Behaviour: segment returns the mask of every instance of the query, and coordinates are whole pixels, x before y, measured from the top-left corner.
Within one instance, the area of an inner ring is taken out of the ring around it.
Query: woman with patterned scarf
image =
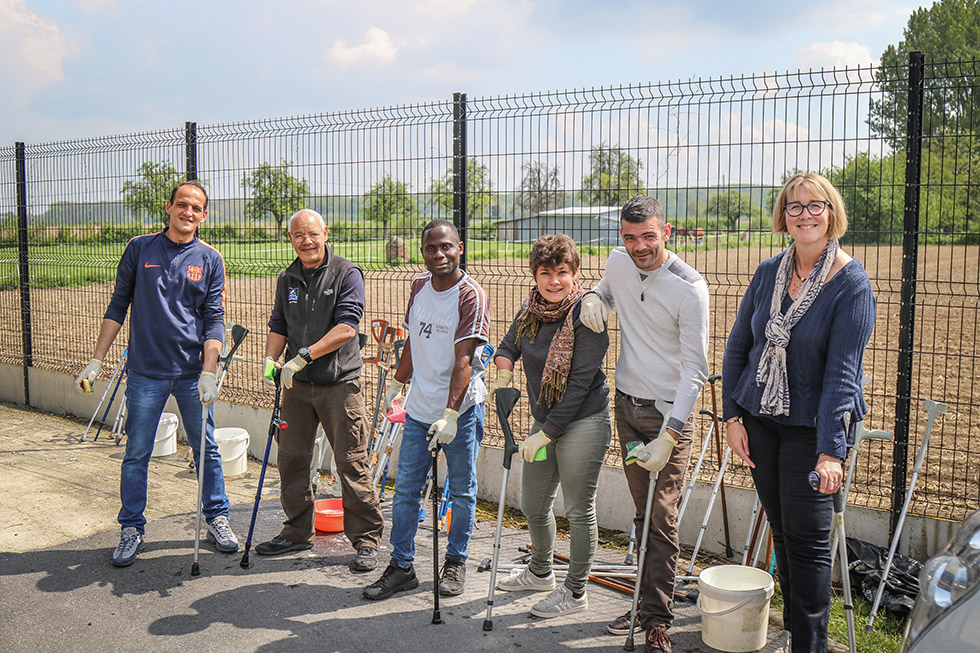
[[[541,236],[533,245],[528,259],[535,284],[496,352],[497,379],[491,385],[491,393],[510,384],[516,359],[522,358],[530,409],[534,420],[529,437],[521,443],[519,452],[524,462],[522,476],[522,508],[526,516],[532,544],[531,562],[523,570],[498,582],[498,589],[506,591],[552,591],[530,609],[532,615],[546,619],[587,609],[586,586],[598,539],[595,500],[599,472],[611,438],[609,391],[602,367],[609,342],[608,332],[595,333],[579,322],[580,304],[584,291],[578,281],[579,255],[574,241],[565,234]],[[559,483],[562,489],[566,514],[570,527],[570,563],[564,584],[557,588],[552,566],[556,528],[553,506]]]
[[[725,349],[723,366],[724,414],[728,444],[749,466],[772,529],[777,569],[784,600],[784,628],[791,633],[792,651],[826,651],[831,589],[830,537],[833,511],[832,495],[840,489],[847,446],[847,415],[853,425],[867,413],[861,387],[863,354],[875,322],[875,302],[867,273],[858,261],[841,250],[839,240],[848,228],[843,198],[827,179],[817,174],[797,173],[788,180],[779,193],[773,211],[773,232],[786,233],[794,239],[789,249],[761,263],[749,284]],[[808,477],[813,470],[821,477],[818,492],[810,488]]]

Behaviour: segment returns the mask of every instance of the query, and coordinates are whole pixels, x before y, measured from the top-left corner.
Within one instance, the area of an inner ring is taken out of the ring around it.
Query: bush
[[[98,235],[96,241],[101,244],[126,243],[133,238],[147,232],[142,223],[131,223],[133,224],[118,226],[110,225],[101,227]]]

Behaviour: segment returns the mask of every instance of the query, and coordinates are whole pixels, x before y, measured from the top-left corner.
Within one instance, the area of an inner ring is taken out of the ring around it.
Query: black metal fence
[[[618,243],[618,208],[628,197],[643,191],[659,197],[676,232],[671,248],[704,274],[711,291],[710,365],[717,372],[738,304],[758,261],[780,252],[788,243],[769,229],[773,193],[793,170],[823,171],[839,186],[848,204],[851,227],[843,244],[869,271],[879,304],[876,328],[865,357],[870,427],[896,430],[896,444],[875,443],[860,452],[851,501],[855,504],[894,510],[900,506],[925,422],[923,399],[945,401],[950,411],[937,423],[913,501],[914,513],[955,519],[980,506],[980,439],[973,434],[980,394],[976,379],[980,244],[977,204],[980,143],[962,110],[930,111],[923,125],[923,104],[951,94],[978,94],[977,62],[927,64],[914,55],[899,84],[879,85],[874,68],[812,71],[482,98],[457,94],[451,101],[235,124],[205,125],[119,136],[0,149],[0,361],[21,365],[34,367],[76,373],[87,360],[112,288],[116,263],[129,237],[163,226],[165,195],[177,179],[200,177],[211,193],[210,215],[201,235],[223,252],[228,270],[227,317],[253,330],[242,350],[246,361],[226,383],[225,399],[256,405],[271,404],[258,379],[276,273],[294,258],[283,236],[284,220],[299,207],[313,207],[325,215],[333,248],[364,267],[367,283],[367,318],[400,323],[411,277],[422,269],[418,248],[419,227],[434,216],[455,219],[465,238],[465,267],[491,294],[494,342],[500,340],[531,284],[526,268],[527,244],[542,232],[568,232],[582,247],[584,284],[600,279],[607,252]],[[729,467],[728,481],[749,484],[745,466]],[[610,379],[619,350],[616,322],[613,316]],[[125,347],[125,330],[106,361],[112,367]],[[376,371],[367,369],[364,377],[369,395],[374,393]],[[718,461],[708,458],[702,477],[716,473]],[[497,443],[499,434],[491,417],[487,441]],[[706,435],[709,421],[701,417],[698,436]],[[706,389],[702,407],[712,406]]]

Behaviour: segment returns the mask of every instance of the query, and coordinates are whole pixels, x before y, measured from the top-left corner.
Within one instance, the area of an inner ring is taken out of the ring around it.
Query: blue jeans
[[[417,532],[421,498],[427,475],[432,466],[432,453],[428,449],[427,432],[430,426],[407,416],[403,432],[398,462],[392,511],[391,528],[392,561],[403,569],[413,565],[415,548],[414,539]],[[459,416],[457,424],[457,435],[451,443],[442,446],[447,462],[453,512],[448,537],[446,556],[466,560],[468,543],[474,526],[477,490],[476,461],[484,431],[484,404],[480,403]],[[442,483],[437,483],[432,490],[437,494],[441,491]]]
[[[171,394],[175,397],[185,430],[197,461],[203,417],[203,407],[199,398],[196,377],[177,379],[155,379],[130,371],[128,375],[126,394],[126,450],[121,470],[120,492],[122,505],[117,519],[122,527],[134,527],[143,534],[146,520],[143,514],[146,506],[148,466],[154,444],[157,426],[168,398]],[[209,524],[215,517],[228,515],[230,505],[225,491],[221,461],[214,435],[213,411],[209,408],[204,465],[203,486],[203,511]]]

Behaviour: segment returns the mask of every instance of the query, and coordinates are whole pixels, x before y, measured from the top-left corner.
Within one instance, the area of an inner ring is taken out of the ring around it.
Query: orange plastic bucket
[[[317,499],[314,504],[315,522],[315,531],[330,533],[342,532],[344,529],[344,521],[343,517],[344,513],[341,498]]]

